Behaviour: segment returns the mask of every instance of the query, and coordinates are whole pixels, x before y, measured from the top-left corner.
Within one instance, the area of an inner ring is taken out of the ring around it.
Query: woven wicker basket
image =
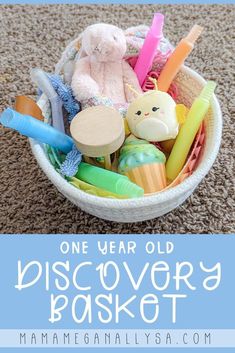
[[[198,164],[196,169],[190,177],[177,186],[152,196],[144,197],[136,199],[121,200],[98,197],[86,193],[78,189],[71,185],[57,173],[51,164],[44,150],[44,147],[35,140],[29,139],[33,153],[43,171],[60,192],[73,203],[78,206],[83,210],[98,217],[108,220],[120,222],[136,222],[156,218],[169,212],[184,202],[189,197],[200,182],[209,171],[217,155],[220,146],[222,127],[222,119],[220,107],[217,98],[213,96],[210,109],[205,120],[206,135],[205,144]],[[190,106],[205,84],[204,79],[198,74],[187,67],[183,67],[177,77],[175,81],[179,90],[179,101],[187,106]],[[39,103],[44,113],[48,115],[48,103],[46,97],[42,96]]]

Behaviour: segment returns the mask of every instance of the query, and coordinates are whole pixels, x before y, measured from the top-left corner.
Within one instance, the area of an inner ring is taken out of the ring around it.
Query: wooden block
[[[78,113],[71,122],[70,129],[71,135],[77,147],[85,156],[92,157],[105,157],[106,163],[110,163],[109,155],[118,150],[123,144],[125,137],[124,121],[121,115],[113,108],[102,106],[95,106],[86,109]]]

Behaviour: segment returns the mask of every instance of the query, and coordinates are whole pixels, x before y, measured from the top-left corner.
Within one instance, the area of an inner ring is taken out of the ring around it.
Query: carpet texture
[[[0,110],[13,105],[15,96],[21,94],[32,96],[36,93],[29,76],[30,67],[38,67],[51,72],[66,44],[87,26],[100,21],[114,24],[124,28],[143,23],[150,24],[154,10],[165,14],[166,18],[164,33],[175,44],[196,22],[204,27],[205,31],[187,62],[189,66],[203,75],[205,79],[212,79],[218,83],[217,94],[221,104],[224,123],[222,144],[219,155],[211,171],[188,200],[174,211],[158,219],[134,224],[120,224],[101,220],[87,214],[74,206],[60,194],[41,171],[32,155],[27,139],[12,131],[0,128],[0,233],[178,233],[228,233],[235,232],[234,147],[235,130],[234,103],[235,90],[234,79],[235,67],[234,62],[235,50],[234,26],[235,20],[235,6],[231,5],[95,5],[81,6],[77,5],[13,6],[1,5],[0,10],[1,35],[0,56]]]

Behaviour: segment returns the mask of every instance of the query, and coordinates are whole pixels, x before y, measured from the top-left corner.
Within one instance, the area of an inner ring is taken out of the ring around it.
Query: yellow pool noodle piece
[[[181,128],[166,164],[166,175],[168,180],[173,181],[177,177],[184,165],[193,142],[201,123],[203,120],[209,108],[211,99],[215,89],[216,83],[212,81],[208,81],[198,97],[194,101],[189,111],[187,118],[185,122]]]

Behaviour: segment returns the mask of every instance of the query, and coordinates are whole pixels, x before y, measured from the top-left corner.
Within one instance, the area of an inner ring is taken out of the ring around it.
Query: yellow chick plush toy
[[[152,142],[159,142],[175,138],[178,135],[180,123],[182,123],[182,113],[180,122],[179,120],[177,105],[173,99],[168,93],[157,90],[157,84],[156,80],[152,79],[155,85],[155,89],[144,93],[140,95],[136,92],[137,97],[128,107],[126,118],[130,132],[137,137]],[[133,89],[129,86],[132,91]]]

